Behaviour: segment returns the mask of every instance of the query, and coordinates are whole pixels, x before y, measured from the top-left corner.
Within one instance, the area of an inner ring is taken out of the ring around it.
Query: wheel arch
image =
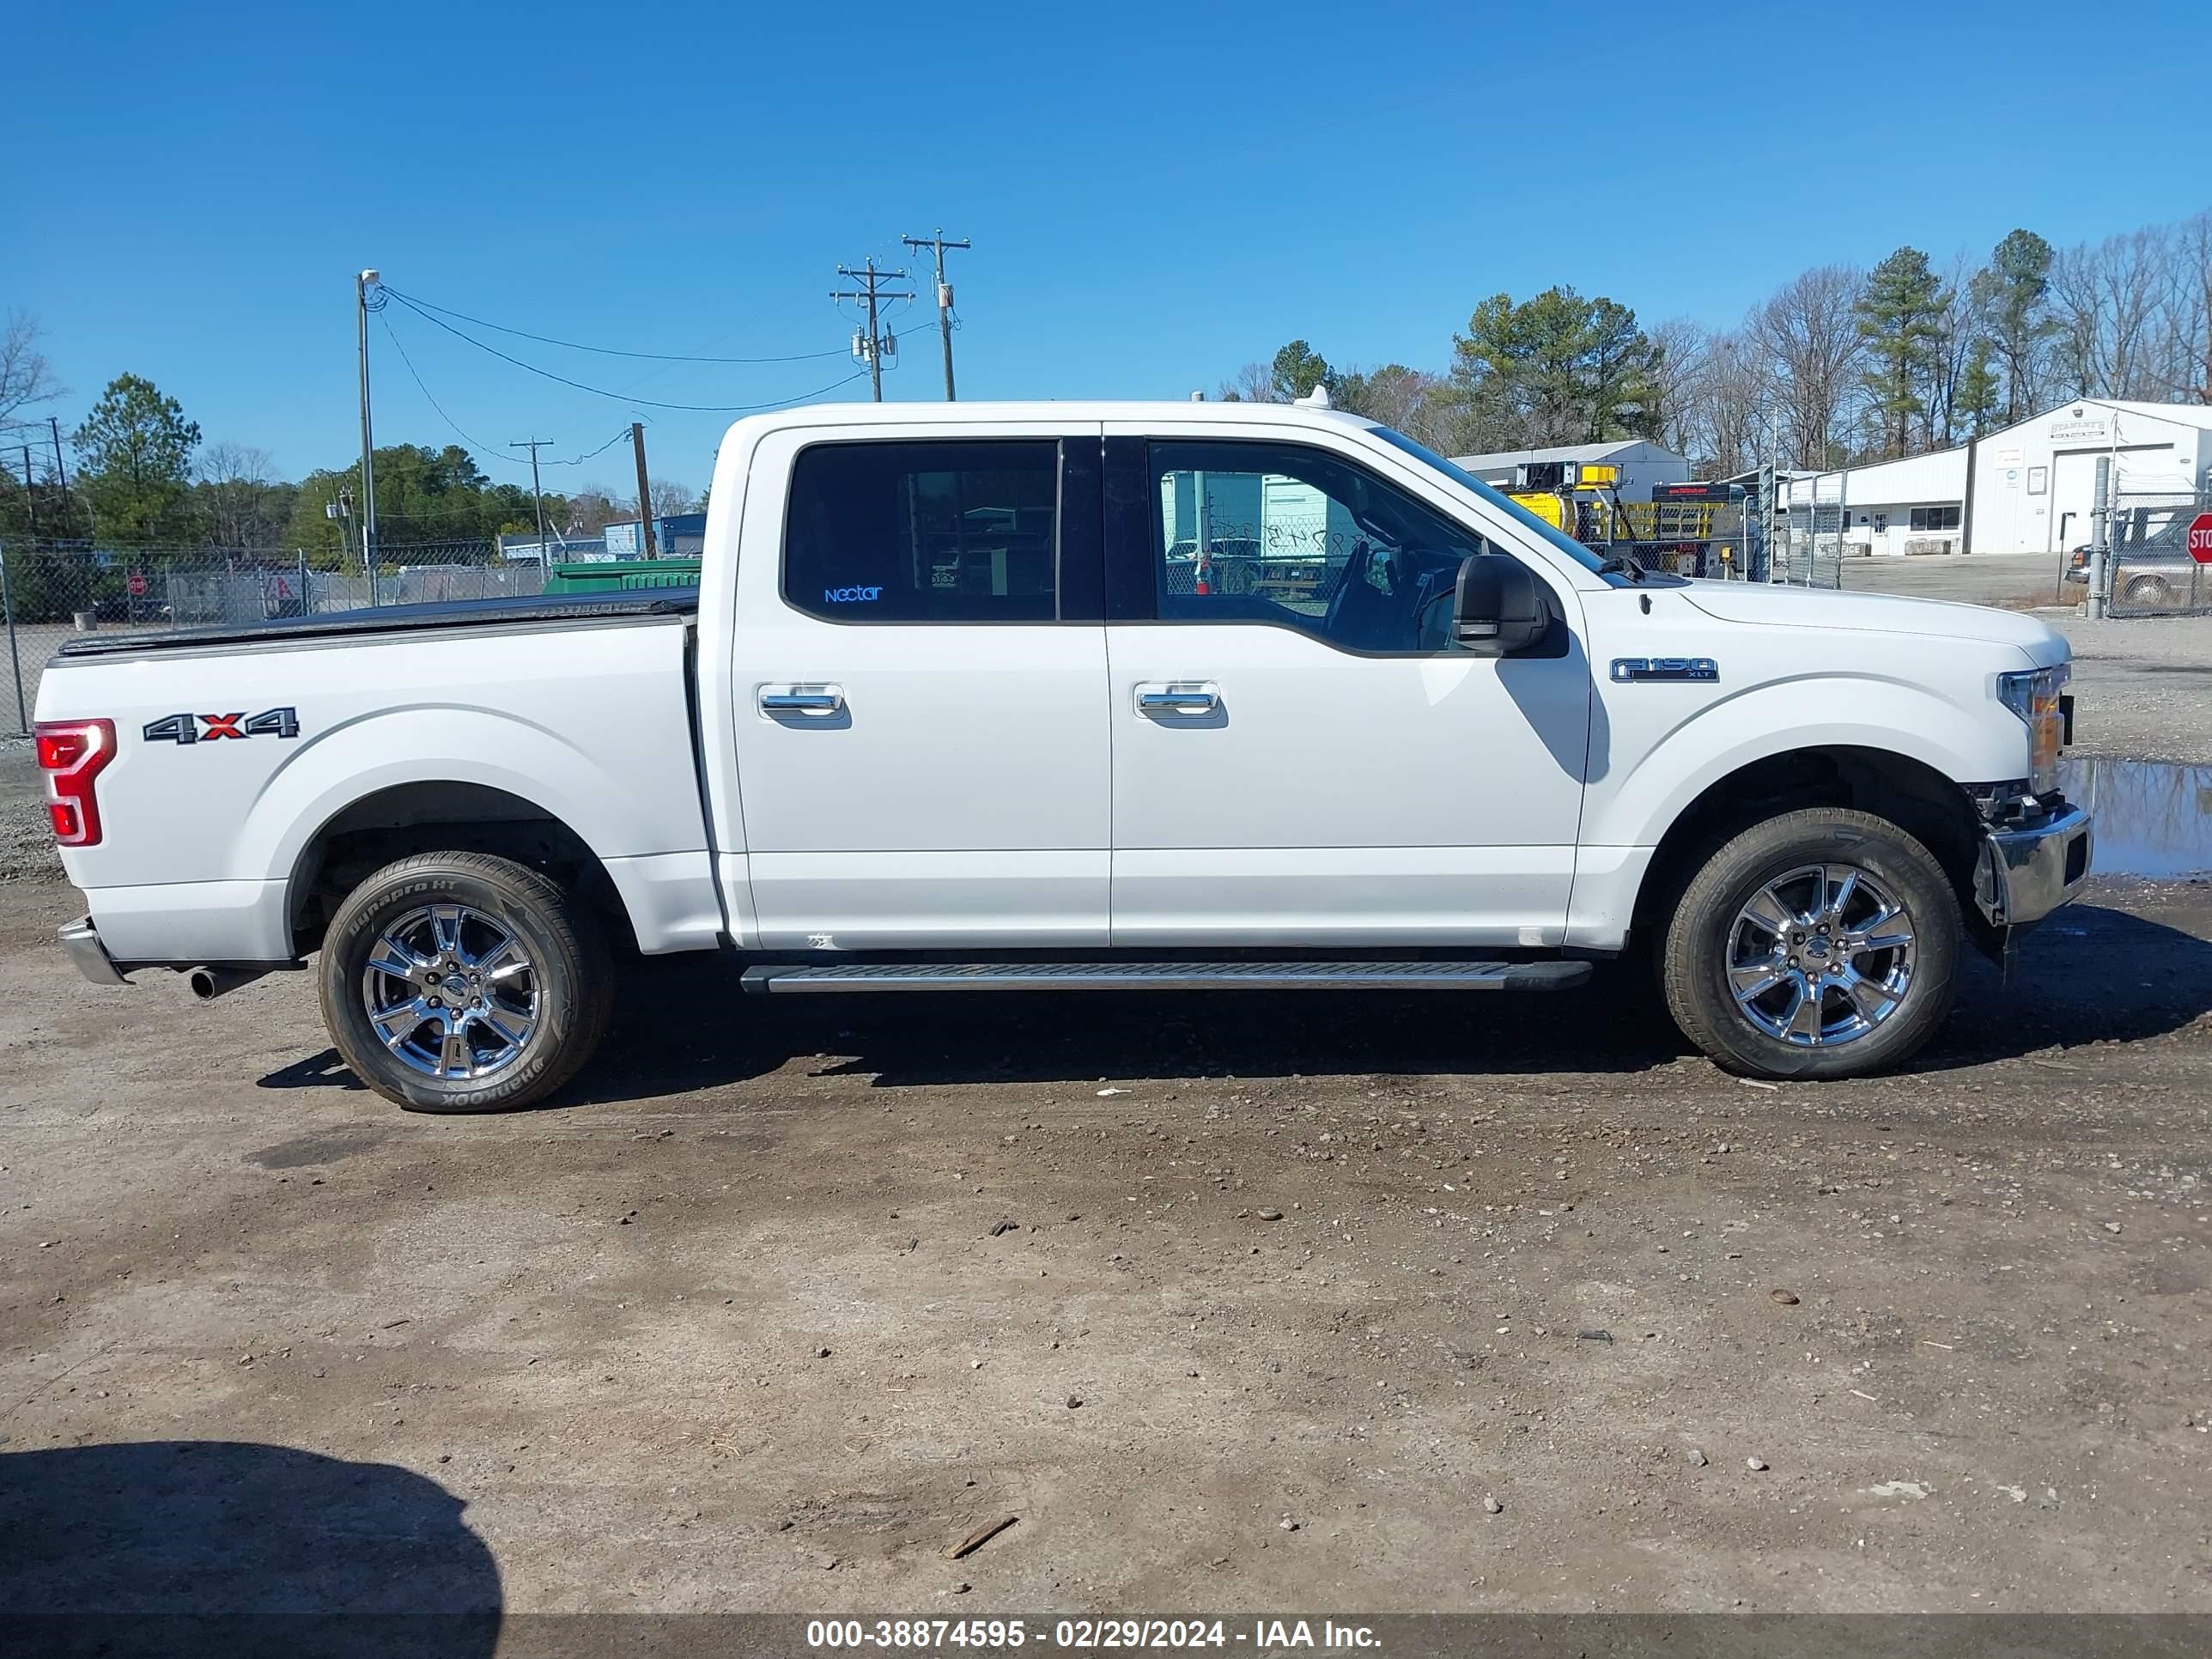
[[[1966,791],[1936,766],[1895,749],[1838,743],[1791,748],[1748,761],[1709,782],[1674,817],[1662,836],[1638,888],[1628,931],[1631,947],[1654,938],[1695,874],[1723,844],[1753,824],[1802,808],[1827,806],[1860,810],[1894,823],[1928,847],[1953,884],[1970,927],[1979,926],[1973,881],[1983,828]]]
[[[301,955],[314,949],[338,903],[371,872],[402,858],[436,851],[465,851],[501,856],[542,872],[576,894],[600,916],[615,939],[635,945],[635,936],[627,905],[598,851],[562,817],[526,796],[487,784],[444,777],[428,777],[371,788],[330,812],[296,848],[289,866],[284,911],[293,947]]]

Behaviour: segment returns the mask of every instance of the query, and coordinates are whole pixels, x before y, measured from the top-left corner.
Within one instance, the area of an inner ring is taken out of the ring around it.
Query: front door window
[[[1486,539],[1342,459],[1304,446],[1257,442],[1160,442],[1149,447],[1157,506],[1153,548],[1158,618],[1163,622],[1272,623],[1304,632],[1346,650],[1365,654],[1421,655],[1449,649],[1452,602],[1459,567],[1468,556],[1501,556]]]

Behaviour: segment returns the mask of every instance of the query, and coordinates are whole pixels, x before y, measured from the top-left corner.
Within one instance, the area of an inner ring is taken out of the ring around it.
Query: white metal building
[[[1824,520],[1840,505],[1847,554],[2061,553],[2090,539],[2096,463],[2102,457],[2115,463],[2115,488],[2121,495],[2185,492],[2212,486],[2212,406],[2080,399],[1949,451],[1795,478],[1788,499],[1799,508],[1815,502]]]
[[[2081,400],[1985,437],[1977,445],[1971,491],[1971,552],[2060,552],[2087,543],[2091,538],[2095,464],[2103,456],[2115,462],[2114,489],[2123,495],[2191,492],[2212,481],[2212,406]]]
[[[1968,468],[1968,448],[1965,447],[1863,467],[1797,477],[1790,482],[1789,501],[1796,507],[1816,502],[1827,528],[1821,532],[1824,543],[1832,526],[1830,513],[1839,504],[1843,511],[1844,550],[1847,555],[1943,554],[1963,551],[1963,512]]]
[[[1577,445],[1530,448],[1453,458],[1458,465],[1484,482],[1502,489],[1513,485],[1516,468],[1532,463],[1565,462],[1611,465],[1620,468],[1620,491],[1623,500],[1649,501],[1654,483],[1688,482],[1692,472],[1687,459],[1648,439],[1627,439]]]

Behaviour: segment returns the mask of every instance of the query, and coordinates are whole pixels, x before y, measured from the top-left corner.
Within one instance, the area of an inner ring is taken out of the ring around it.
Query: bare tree
[[[2162,394],[2202,404],[2212,404],[2212,210],[2200,212],[2175,228],[2169,243],[2172,263],[2159,353],[2157,377]]]
[[[1708,343],[1686,429],[1687,453],[1712,477],[1730,477],[1747,471],[1766,456],[1771,445],[1769,412],[1775,407],[1771,379],[1762,348],[1743,331],[1712,337]]]
[[[1255,362],[1245,364],[1231,379],[1221,382],[1218,395],[1221,400],[1270,403],[1279,401],[1272,364]]]
[[[1936,324],[1937,333],[1930,359],[1925,427],[1926,446],[1931,449],[1953,447],[1956,438],[1959,392],[1978,341],[1984,337],[1978,304],[1973,293],[1973,264],[1963,252],[1954,255],[1943,281],[1943,305]]]
[[[666,479],[653,478],[648,485],[651,515],[656,518],[688,514],[696,510],[698,497],[689,487]]]
[[[2172,233],[2160,226],[2107,238],[2095,245],[2080,244],[2060,253],[2052,268],[2051,294],[2060,327],[2057,350],[2066,391],[2071,394],[2122,398],[2155,397],[2160,390],[2154,370],[2159,331],[2166,314],[2176,271]]]
[[[21,409],[62,396],[65,390],[54,375],[50,362],[37,346],[43,329],[29,314],[10,311],[0,332],[0,426],[9,423]]]
[[[1351,365],[1335,372],[1334,406],[1373,419],[1431,448],[1449,452],[1459,435],[1447,377],[1394,362],[1370,370]]]
[[[1765,358],[1784,414],[1790,459],[1800,465],[1824,467],[1834,460],[1846,398],[1857,377],[1863,343],[1854,308],[1864,280],[1856,268],[1833,264],[1804,271],[1754,310],[1747,319],[1746,332]]]
[[[276,481],[275,459],[268,451],[228,440],[207,447],[194,466],[198,501],[210,542],[220,547],[263,550],[280,545],[292,511],[294,490]]]
[[[607,485],[586,484],[568,496],[567,503],[568,516],[563,532],[582,536],[595,535],[626,511]]]
[[[1653,349],[1650,379],[1652,425],[1661,442],[1686,457],[1693,453],[1698,446],[1698,413],[1708,393],[1706,384],[1717,338],[1703,325],[1686,317],[1662,321],[1649,336]]]

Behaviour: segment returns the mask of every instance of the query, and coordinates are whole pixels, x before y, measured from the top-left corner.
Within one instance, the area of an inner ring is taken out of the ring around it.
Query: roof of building
[[[1532,447],[1451,458],[1458,465],[1470,471],[1505,468],[1522,464],[1555,462],[1601,463],[1632,451],[1649,451],[1670,460],[1686,460],[1656,441],[1642,437],[1573,445]]]
[[[2212,430],[2212,404],[2168,403],[2081,397],[2057,403],[2027,418],[1985,434],[1984,442],[2061,415],[2069,415],[2078,407],[2086,418],[2112,411],[2203,430]]]
[[[2150,416],[2178,423],[2212,429],[2212,405],[2198,404],[2167,403],[2113,399],[2081,399],[2085,407],[2102,405],[2128,412]],[[2071,404],[2063,406],[2070,409]]]
[[[1966,447],[1796,477],[1793,481],[1791,499],[1801,503],[1812,499],[1828,504],[1841,496],[1850,506],[1881,506],[1960,501],[1963,497],[1967,470]]]

